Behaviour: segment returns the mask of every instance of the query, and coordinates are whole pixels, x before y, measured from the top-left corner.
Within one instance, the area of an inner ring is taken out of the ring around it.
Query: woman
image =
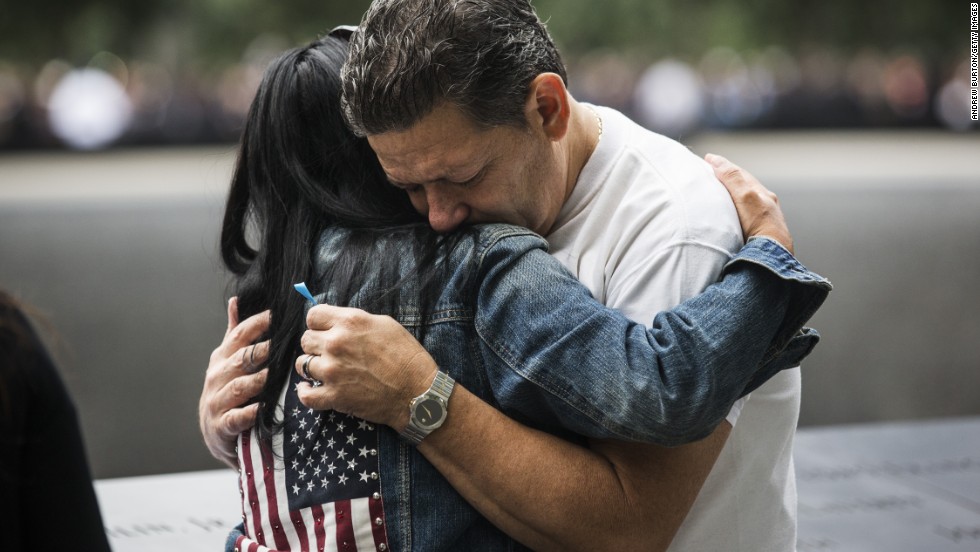
[[[307,385],[292,366],[299,355],[306,303],[290,289],[295,282],[309,282],[323,302],[391,315],[413,332],[457,386],[524,423],[581,444],[584,437],[631,439],[675,445],[705,436],[724,416],[735,401],[783,368],[797,365],[817,341],[814,332],[790,340],[828,292],[824,280],[810,286],[781,280],[752,262],[735,265],[722,284],[660,317],[650,331],[601,306],[545,252],[545,241],[526,230],[503,225],[483,225],[446,235],[434,234],[401,192],[388,184],[367,143],[348,132],[339,113],[340,71],[347,52],[343,37],[329,36],[279,57],[267,70],[249,115],[230,192],[221,238],[224,263],[238,276],[238,310],[244,317],[271,310],[267,345],[233,349],[239,364],[268,364],[266,382],[257,397],[257,427],[240,435],[236,465],[240,465],[245,527],[228,542],[233,549],[320,549],[327,540],[356,549],[485,550],[514,549],[520,546],[468,506],[435,469],[392,430],[336,412],[316,412],[300,403],[297,391]],[[622,397],[623,411],[603,419],[575,410],[555,389],[532,385],[518,375],[540,363],[570,365],[590,356],[647,376],[647,390],[632,393],[612,374],[603,388],[575,381],[579,393],[608,392]],[[723,296],[728,314],[747,320],[740,336],[705,334],[703,326],[688,323]],[[746,345],[715,347],[736,354],[699,356],[706,342]],[[761,301],[783,304],[781,315],[759,314]],[[219,362],[231,352],[224,346],[211,359]],[[255,229],[255,248],[248,239],[251,223]],[[549,347],[561,338],[569,346]]]

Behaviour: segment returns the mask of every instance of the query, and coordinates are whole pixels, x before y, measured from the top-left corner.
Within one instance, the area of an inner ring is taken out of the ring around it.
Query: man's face
[[[439,232],[451,231],[463,223],[502,222],[523,226],[545,236],[552,226],[565,199],[566,166],[559,162],[558,148],[539,131],[497,126],[488,130],[478,127],[456,107],[443,104],[409,129],[369,136],[368,139],[391,183],[407,192],[415,208],[428,219],[433,229]]]

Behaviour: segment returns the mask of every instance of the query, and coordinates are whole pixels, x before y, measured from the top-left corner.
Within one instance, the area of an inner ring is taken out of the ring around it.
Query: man
[[[525,226],[547,237],[553,253],[604,303],[641,322],[695,294],[716,279],[729,256],[741,246],[741,229],[727,193],[715,182],[711,168],[680,145],[642,129],[612,110],[576,102],[566,91],[564,70],[558,52],[526,0],[437,1],[375,1],[354,39],[345,77],[345,104],[352,128],[366,135],[393,185],[402,187],[435,230],[448,231],[465,222],[506,222]],[[674,448],[609,441],[591,441],[591,450],[607,459],[611,474],[622,485],[621,525],[609,525],[610,512],[591,506],[588,481],[563,481],[562,472],[571,469],[547,442],[527,441],[520,456],[507,462],[491,461],[495,440],[513,429],[468,424],[466,404],[449,402],[449,422],[426,437],[418,448],[474,506],[498,526],[534,548],[618,548],[617,538],[639,549],[709,550],[787,550],[795,547],[795,491],[791,457],[800,389],[797,369],[782,373],[739,403],[711,436],[697,443]],[[371,341],[372,363],[355,358],[371,336],[382,333],[379,318],[350,316],[327,306],[312,309],[303,350],[318,357],[297,360],[326,386],[307,392],[308,406],[358,412],[373,394],[329,394],[331,383],[408,366],[417,378],[402,378],[388,393],[389,403],[404,413],[398,431],[409,425],[407,404],[428,389],[436,371],[408,343]],[[202,424],[206,437],[235,433],[250,413],[210,408],[224,418],[223,430],[210,429],[202,397]],[[208,438],[212,451],[228,452]]]

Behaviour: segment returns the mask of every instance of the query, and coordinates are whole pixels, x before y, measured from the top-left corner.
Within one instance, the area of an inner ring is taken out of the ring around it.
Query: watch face
[[[434,425],[440,422],[444,416],[445,410],[440,401],[433,398],[427,398],[417,403],[414,412],[415,418],[420,425],[426,428]]]

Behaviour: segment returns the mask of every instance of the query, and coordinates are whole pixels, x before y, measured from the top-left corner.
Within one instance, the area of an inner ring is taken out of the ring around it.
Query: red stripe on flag
[[[321,552],[325,549],[326,539],[324,524],[325,522],[323,509],[321,505],[314,505],[311,509],[315,524],[314,530],[316,539],[316,550]]]
[[[268,506],[269,520],[272,526],[274,539],[276,548],[282,550],[289,550],[288,540],[283,529],[279,516],[276,492],[276,470],[272,469],[274,466],[274,460],[272,456],[271,445],[267,446],[261,439],[258,443],[264,469],[264,476]],[[263,545],[268,547],[267,540]]]
[[[302,510],[290,510],[290,517],[294,528],[300,540],[301,550],[310,550],[309,544],[308,533],[305,523],[302,516]]]
[[[259,506],[259,499],[254,480],[255,474],[253,470],[251,451],[251,432],[250,430],[242,434],[241,453],[243,468],[246,475],[248,495],[245,498],[251,506],[253,532],[250,537],[264,543],[261,533],[261,516]],[[246,527],[244,532],[248,533],[248,527]]]
[[[357,550],[352,521],[350,500],[341,500],[334,503],[336,511],[337,541],[338,548],[340,552],[353,552]]]

